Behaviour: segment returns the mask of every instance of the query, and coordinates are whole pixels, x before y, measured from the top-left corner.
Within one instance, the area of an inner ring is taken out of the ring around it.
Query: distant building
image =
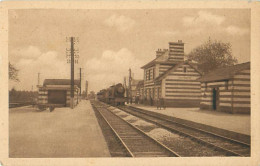
[[[169,42],[169,49],[158,49],[156,52],[156,58],[142,67],[144,70],[144,103],[151,104],[151,105],[155,104],[160,99],[164,99],[165,106],[173,106],[190,107],[199,106],[200,102],[200,82],[196,80],[201,77],[201,72],[197,68],[197,64],[190,61],[184,61],[184,43],[180,40],[177,42]]]
[[[139,98],[139,92],[137,87],[139,83],[140,82],[143,80],[137,80],[132,78],[131,83],[131,88],[132,100],[134,103],[136,99]]]
[[[141,103],[141,105],[144,99],[144,81],[142,80],[140,81],[139,81],[136,88],[137,88],[136,97],[137,95],[139,99],[139,103]]]
[[[250,62],[246,62],[248,63],[244,63],[224,68],[221,68],[206,74],[199,79],[201,82],[201,90],[202,96],[200,104],[201,109],[210,109],[214,110],[227,112],[232,113],[250,113]]]
[[[71,80],[69,79],[45,79],[43,85],[44,86],[38,86],[39,88],[38,103],[41,104],[55,104],[60,106],[69,107],[70,105],[70,100],[71,84]],[[80,81],[78,80],[74,80],[74,104],[75,106],[78,102],[79,89],[80,85]]]

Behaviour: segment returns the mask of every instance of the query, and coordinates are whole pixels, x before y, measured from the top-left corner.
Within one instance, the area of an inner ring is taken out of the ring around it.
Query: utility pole
[[[124,81],[125,93],[127,101],[127,105],[129,103],[128,90],[126,82],[126,77],[124,77]]]
[[[38,87],[40,84],[40,73],[38,73]]]
[[[83,68],[80,68],[80,98],[81,96],[81,69]]]
[[[75,38],[71,37],[71,93],[70,91],[71,95],[71,100],[70,98],[71,105],[70,103],[72,110],[74,107],[74,39]]]
[[[129,68],[129,92],[130,100],[130,104],[132,104],[132,90],[131,83],[132,79],[131,74],[131,68]]]
[[[87,99],[88,95],[88,81],[86,79],[85,92],[86,92],[85,95],[85,99]]]
[[[70,47],[71,47],[69,50],[67,49],[68,52],[70,52],[70,55],[67,55],[68,60],[66,61],[69,63],[71,63],[71,85],[70,100],[70,106],[72,110],[74,107],[74,63],[78,63],[78,59],[77,59],[79,56],[80,55],[75,55],[75,52],[79,51],[74,49],[74,45],[76,41],[74,40],[77,38],[73,37],[70,37],[69,39],[70,43]],[[75,61],[74,56],[76,56],[76,59]]]

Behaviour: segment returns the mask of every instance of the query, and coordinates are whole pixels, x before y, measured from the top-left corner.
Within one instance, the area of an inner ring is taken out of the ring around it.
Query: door
[[[48,103],[51,104],[61,104],[65,106],[66,104],[66,91],[64,90],[49,90],[48,93]]]
[[[219,101],[219,92],[218,88],[213,88],[213,90],[212,95],[213,93],[212,100],[213,100],[212,102],[213,106],[212,104],[213,107],[213,110],[217,110],[218,105]]]

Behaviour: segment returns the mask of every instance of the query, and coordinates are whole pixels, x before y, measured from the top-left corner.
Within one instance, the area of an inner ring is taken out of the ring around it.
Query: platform
[[[213,132],[219,130],[219,133],[224,133],[226,131],[230,131],[229,135],[233,135],[235,137],[244,137],[241,139],[249,140],[245,142],[250,142],[250,115],[240,114],[230,114],[222,112],[218,112],[209,110],[201,110],[198,108],[173,108],[169,107],[164,110],[165,109],[157,109],[156,107],[133,104],[131,106],[140,108],[149,111],[151,111],[169,116],[177,118],[181,120],[185,123],[189,123],[193,125],[197,125],[202,127],[200,128],[203,129],[209,130]],[[193,124],[189,122],[194,122]]]
[[[109,157],[110,155],[108,148],[96,118],[89,101],[82,100],[73,110],[67,107],[61,108],[56,108],[53,112],[49,112],[49,110],[39,111],[35,108],[30,107],[14,108],[9,110],[9,157],[14,158],[47,158],[58,157],[62,158],[71,157]]]

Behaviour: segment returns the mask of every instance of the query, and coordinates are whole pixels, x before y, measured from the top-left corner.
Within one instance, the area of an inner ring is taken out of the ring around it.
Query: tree
[[[18,71],[20,70],[16,69],[9,61],[9,79],[12,80],[19,82],[18,75]]]
[[[215,69],[219,68],[233,65],[237,63],[237,59],[232,56],[232,52],[231,45],[230,43],[224,43],[220,41],[216,41],[212,42],[209,38],[209,40],[200,46],[192,50],[188,56],[189,59],[193,60],[198,62],[198,67],[202,72],[206,73]]]

